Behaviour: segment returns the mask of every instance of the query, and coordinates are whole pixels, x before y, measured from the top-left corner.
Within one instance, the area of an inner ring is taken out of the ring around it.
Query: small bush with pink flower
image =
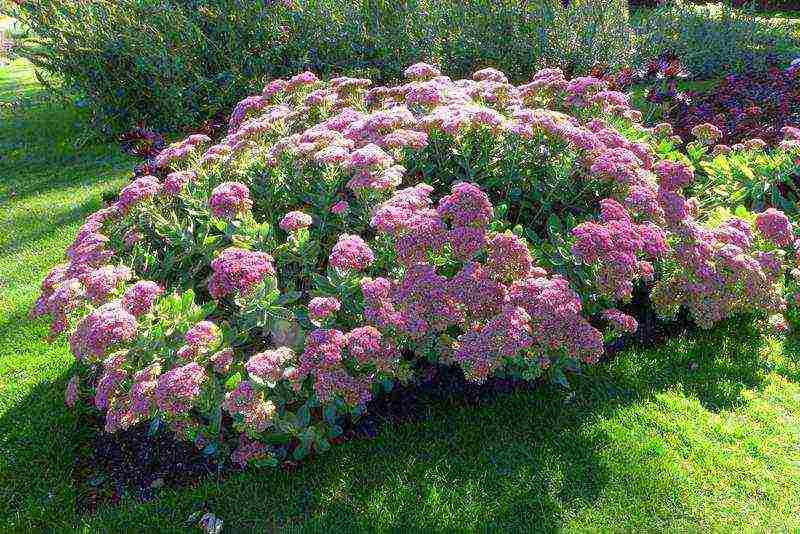
[[[684,309],[704,329],[735,314],[778,315],[785,312],[790,285],[785,276],[795,241],[792,223],[778,210],[716,220],[683,194],[694,182],[694,168],[685,160],[658,155],[668,131],[643,127],[627,98],[591,76],[567,80],[559,69],[540,70],[529,83],[513,86],[502,72],[484,68],[465,80],[451,80],[430,64],[409,66],[404,85],[373,87],[368,79],[342,78],[322,81],[309,72],[272,82],[234,108],[226,137],[216,140],[197,134],[165,148],[150,164],[151,173],[124,186],[116,202],[89,216],[67,253],[67,261],[48,274],[32,314],[50,316],[53,335],[66,334],[78,364],[67,390],[67,403],[89,402],[105,414],[106,430],[113,431],[148,421],[166,425],[207,452],[229,455],[235,464],[275,465],[289,454],[296,458],[328,449],[342,432],[342,417],[359,417],[369,401],[397,383],[414,382],[420,359],[461,367],[467,379],[479,382],[497,374],[565,383],[567,374],[599,360],[609,339],[636,331],[637,321],[625,308],[639,288],[651,292],[653,306],[666,317]]]

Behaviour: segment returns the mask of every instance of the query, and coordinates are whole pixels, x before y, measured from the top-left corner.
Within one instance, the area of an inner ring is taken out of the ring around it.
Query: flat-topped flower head
[[[459,181],[452,186],[452,194],[441,199],[438,206],[437,211],[442,218],[449,221],[454,227],[467,226],[477,226],[481,227],[487,225],[493,216],[493,208],[488,196],[477,185]]]
[[[160,285],[154,282],[144,280],[137,282],[133,285],[127,288],[122,297],[122,306],[133,315],[138,317],[149,312],[157,298],[165,292]]]
[[[708,145],[714,145],[722,139],[723,135],[722,131],[716,126],[710,123],[703,123],[692,128],[691,133],[700,141]]]
[[[287,85],[287,90],[293,90],[298,88],[304,86],[312,85],[320,81],[319,79],[313,72],[307,71],[303,72],[290,78]]]
[[[221,219],[229,220],[249,212],[253,205],[250,196],[249,188],[244,184],[240,182],[225,182],[215,187],[212,192],[209,201],[209,205],[212,215]]]
[[[102,304],[114,291],[119,283],[129,281],[132,275],[130,268],[123,266],[117,266],[107,265],[105,266],[87,271],[81,274],[79,278],[85,289],[85,297],[96,305]]]
[[[533,266],[533,260],[526,241],[512,233],[498,233],[488,240],[486,268],[496,280],[507,282],[527,277]]]
[[[308,308],[310,320],[315,324],[320,324],[326,319],[336,314],[341,309],[341,304],[339,300],[333,297],[314,297],[309,301]]]
[[[103,357],[108,349],[116,345],[132,341],[136,335],[138,328],[137,318],[124,309],[120,301],[112,301],[99,307],[86,316],[78,325],[75,331],[70,337],[70,345],[72,353],[76,358],[91,357],[99,358]]]
[[[374,253],[366,243],[360,236],[354,235],[342,234],[339,239],[332,249],[329,258],[329,264],[333,267],[342,270],[351,269],[355,271],[362,271],[371,265],[375,261]]]
[[[616,309],[607,309],[602,313],[602,317],[617,331],[623,333],[634,333],[638,328],[638,323],[635,318]]]
[[[187,184],[196,180],[198,175],[193,171],[178,171],[168,174],[164,181],[163,187],[166,194],[171,196],[175,196],[179,195]]]
[[[163,185],[153,176],[144,176],[137,179],[123,188],[120,193],[117,205],[120,211],[125,213],[139,203],[147,199],[151,199],[159,194],[163,190]]]
[[[159,376],[154,393],[155,403],[159,409],[172,416],[183,414],[189,411],[194,402],[198,399],[201,393],[201,388],[207,379],[205,371],[198,363],[192,362],[183,366],[175,368]]]
[[[441,76],[440,70],[436,67],[430,64],[422,62],[418,62],[405,69],[404,74],[407,78],[415,80],[426,80]]]
[[[348,211],[349,207],[349,203],[345,200],[341,200],[333,204],[330,209],[331,213],[338,215],[343,215]]]
[[[689,166],[681,162],[677,162],[666,160],[662,160],[655,164],[653,169],[658,177],[660,188],[670,191],[678,191],[690,184],[694,181],[694,170]]]
[[[255,354],[246,362],[245,368],[251,378],[263,381],[273,386],[278,382],[286,377],[286,371],[290,364],[294,362],[295,358],[295,354],[293,350],[287,347],[281,347],[276,349],[266,351]]]
[[[311,226],[313,220],[311,216],[301,211],[291,211],[284,216],[279,223],[280,228],[287,232],[293,232]]]
[[[792,225],[787,216],[781,211],[770,208],[756,215],[756,227],[762,236],[777,246],[782,247],[790,245],[794,242],[794,235]]]
[[[211,263],[212,275],[208,285],[209,293],[216,299],[235,293],[242,295],[247,295],[259,284],[267,278],[276,274],[272,256],[262,252],[251,251],[235,247],[229,247],[221,252]]]
[[[204,349],[219,341],[221,335],[219,327],[214,323],[210,321],[201,321],[193,326],[185,333],[185,340],[187,344],[196,349]]]
[[[784,135],[784,140],[790,141],[793,140],[800,141],[800,128],[791,126],[785,126],[780,130],[783,137]]]
[[[472,76],[473,80],[478,81],[490,81],[502,83],[508,83],[508,79],[506,75],[500,71],[496,69],[492,68],[487,68],[476,71]]]
[[[757,138],[753,138],[744,141],[745,147],[750,150],[762,150],[766,149],[768,145],[763,139]]]

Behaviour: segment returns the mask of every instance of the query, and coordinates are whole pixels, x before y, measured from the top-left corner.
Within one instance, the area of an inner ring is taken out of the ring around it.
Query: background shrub
[[[768,10],[800,10],[800,1],[796,0],[732,0],[732,5],[739,7],[753,7],[757,9]]]
[[[800,54],[799,42],[789,20],[760,18],[749,12],[732,8],[723,4],[696,6],[681,4],[662,5],[663,6],[637,14],[635,21],[637,38],[635,64],[639,64],[654,56],[668,52],[680,57],[695,78],[707,78],[744,70],[763,68],[772,60],[785,65]]]
[[[673,100],[666,103],[668,108],[665,119],[675,127],[675,132],[686,140],[691,139],[691,130],[701,123],[711,123],[720,129],[723,135],[719,142],[730,145],[756,138],[761,139],[773,146],[778,144],[783,138],[782,128],[786,126],[800,127],[800,72],[770,68],[760,71],[754,71],[726,76],[711,88],[700,92],[678,93]]]
[[[80,2],[57,0],[25,3],[0,9],[20,18],[35,37],[17,48],[65,91],[82,97],[104,131],[118,133],[137,125],[163,130],[184,129],[215,118],[244,96],[257,91],[265,80],[308,69],[321,74],[366,76],[381,84],[400,79],[403,66],[423,59],[444,64],[455,79],[487,66],[499,67],[516,83],[530,78],[540,68],[557,66],[570,75],[589,73],[598,67],[608,71],[637,66],[660,53],[671,52],[682,58],[694,77],[704,78],[763,66],[772,59],[785,64],[798,54],[798,40],[787,21],[769,20],[723,5],[691,6],[672,2],[638,12],[631,22],[626,0],[600,2],[547,0],[439,0],[360,0],[349,2],[330,0],[296,0],[281,2],[262,0],[132,0]]]
[[[63,84],[66,90],[82,96],[105,130],[118,131],[143,123],[158,129],[184,128],[212,118],[270,79],[307,69],[323,74],[358,74],[383,82],[400,78],[401,68],[422,58],[448,64],[452,76],[466,76],[477,68],[490,65],[505,70],[515,81],[529,78],[540,66],[553,65],[584,73],[595,63],[623,66],[629,55],[628,11],[624,0],[596,3],[577,1],[564,8],[561,1],[423,0],[362,0],[347,2],[328,0],[296,0],[288,3],[259,0],[126,0],[83,2],[55,0],[46,2],[27,2],[10,11],[30,27],[37,38],[22,52],[43,71]]]

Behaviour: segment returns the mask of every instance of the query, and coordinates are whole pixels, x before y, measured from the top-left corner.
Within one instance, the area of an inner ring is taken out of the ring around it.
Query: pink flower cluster
[[[595,97],[608,89],[608,84],[602,80],[588,76],[574,78],[568,82],[565,89],[566,95],[566,103],[575,107],[580,108],[586,107]]]
[[[225,182],[215,187],[212,192],[209,201],[209,207],[212,215],[219,218],[229,220],[249,212],[253,204],[250,198],[249,189],[245,184],[238,182]]]
[[[257,433],[262,432],[271,425],[276,408],[273,402],[265,399],[263,394],[251,381],[245,380],[238,383],[234,390],[227,393],[223,405],[224,409],[232,416],[237,416],[241,417],[244,428]]]
[[[109,247],[110,239],[102,232],[106,224],[119,216],[120,212],[116,204],[91,214],[79,231],[73,242],[67,251],[68,263],[55,266],[41,283],[41,293],[30,312],[31,317],[49,315],[51,319],[51,336],[64,332],[69,325],[69,317],[71,313],[81,309],[88,302],[97,307],[110,299],[121,285],[131,279],[132,271],[124,265],[111,265],[107,263],[117,254]],[[136,289],[129,289],[128,298],[123,297],[122,307],[137,317],[143,313],[144,307],[149,308],[158,295],[154,294],[147,307],[144,299],[138,306],[133,295],[144,287],[143,282],[135,284]]]
[[[120,283],[130,281],[132,274],[130,269],[124,266],[115,266],[108,265],[82,273],[78,278],[84,286],[85,296],[92,304],[99,305],[106,301]]]
[[[608,309],[603,312],[602,316],[612,327],[616,332],[633,333],[638,329],[638,323],[636,319],[616,309]]]
[[[315,324],[320,324],[326,319],[336,314],[341,309],[341,304],[339,300],[333,297],[314,297],[309,301],[308,305],[309,319]]]
[[[215,323],[205,320],[194,325],[185,333],[185,342],[197,352],[202,352],[218,342],[221,338],[221,333],[219,328]]]
[[[373,262],[375,258],[373,252],[360,236],[354,235],[342,234],[339,239],[332,249],[329,258],[329,264],[333,267],[340,270],[348,270],[361,271],[369,267]]]
[[[239,437],[239,443],[237,447],[231,455],[231,461],[238,466],[244,468],[251,462],[263,458],[267,455],[267,447],[262,443],[256,440],[251,439],[243,432]]]
[[[127,289],[122,297],[122,306],[137,318],[149,312],[157,298],[164,293],[163,289],[157,283],[149,281],[138,281]]]
[[[201,394],[202,387],[207,379],[206,371],[197,362],[191,362],[183,366],[174,368],[159,376],[154,393],[155,402],[158,408],[168,414],[174,416],[186,413]]]
[[[440,70],[434,66],[426,63],[421,62],[412,65],[405,69],[404,74],[407,78],[418,80],[422,80],[435,78],[441,76]]]
[[[564,278],[547,279],[545,270],[535,267],[527,242],[512,233],[497,233],[487,237],[486,226],[494,213],[486,194],[473,184],[454,184],[452,194],[442,198],[436,210],[431,208],[431,188],[423,184],[400,191],[376,210],[371,225],[395,238],[399,258],[406,265],[403,275],[397,280],[364,278],[361,283],[366,319],[379,328],[417,339],[443,332],[454,325],[465,330],[452,349],[451,359],[462,366],[472,379],[482,381],[508,360],[522,353],[530,354],[536,365],[547,365],[549,355],[564,354],[583,361],[595,361],[602,352],[602,336],[582,317],[580,300]],[[452,237],[468,230],[475,231],[474,253],[485,250],[485,263],[467,261],[451,279],[439,274],[427,260],[427,253],[439,250],[449,240],[455,257],[467,260],[457,252],[461,247]],[[421,252],[415,255],[403,254],[408,248]],[[412,237],[414,246],[403,243]],[[544,300],[537,300],[540,293],[545,295]]]
[[[269,99],[260,95],[254,95],[246,98],[238,103],[235,107],[229,119],[229,133],[235,132],[241,125],[244,121],[245,117],[250,113],[258,111],[269,105]]]
[[[313,389],[320,402],[327,403],[338,397],[351,406],[365,405],[372,397],[370,386],[372,381],[369,373],[356,376],[348,372],[345,366],[345,351],[347,344],[347,337],[342,331],[331,329],[317,329],[309,333],[304,350],[300,357],[297,372],[298,381],[303,381],[307,377],[313,374]]]
[[[286,232],[293,232],[311,226],[313,220],[311,216],[301,211],[291,211],[284,216],[279,223],[279,227]]]
[[[792,225],[787,216],[782,212],[773,208],[770,208],[758,214],[755,223],[760,234],[776,246],[780,247],[784,247],[794,243],[794,234]]]
[[[162,150],[156,157],[154,161],[155,166],[160,169],[167,169],[174,163],[184,160],[189,156],[195,153],[201,145],[212,142],[208,136],[200,134],[194,134],[179,142],[171,145]]]
[[[196,172],[187,170],[188,171],[178,171],[170,173],[166,176],[163,185],[163,190],[167,195],[176,196],[180,194],[188,183],[193,182],[197,180]]]
[[[658,177],[659,186],[664,190],[675,192],[690,184],[694,181],[694,172],[692,168],[683,163],[666,160],[661,160],[652,168]]]
[[[136,317],[124,309],[120,301],[111,301],[94,310],[81,320],[70,337],[70,348],[75,358],[101,358],[105,355],[109,348],[132,341],[137,334],[138,324]]]
[[[530,277],[516,281],[509,287],[509,300],[511,304],[525,309],[531,317],[531,324],[535,350],[541,358],[562,354],[579,361],[595,363],[603,351],[602,336],[581,314],[582,306],[580,298],[576,292],[570,288],[567,280],[558,276],[546,277],[541,273],[535,273]]]
[[[761,311],[769,313],[781,313],[786,305],[779,289],[778,283],[783,271],[782,261],[773,253],[752,250],[752,231],[746,222],[737,218],[730,218],[712,232],[688,217],[675,232],[678,238],[673,257],[679,268],[668,276],[659,281],[651,292],[651,298],[656,308],[666,315],[673,315],[680,306],[685,306],[697,324],[704,328],[709,328],[719,321],[741,312]]]
[[[272,257],[268,254],[262,252],[250,251],[235,247],[229,247],[221,252],[211,263],[212,275],[208,285],[208,290],[213,298],[218,299],[231,294],[237,293],[244,296],[250,293],[256,286],[269,277],[275,276],[276,273]]]
[[[142,201],[156,197],[163,190],[163,185],[154,176],[143,176],[135,180],[123,188],[120,192],[117,204],[118,209],[123,213],[127,213],[131,208]]]
[[[612,199],[605,199],[602,203],[603,220],[599,222],[586,222],[575,227],[572,231],[575,241],[571,251],[578,261],[596,268],[598,289],[607,296],[614,299],[625,300],[631,298],[635,282],[639,279],[653,280],[653,266],[651,261],[663,257],[668,251],[664,230],[652,223],[637,224],[632,220],[624,207]]]
[[[289,347],[282,347],[280,348],[258,353],[252,356],[245,364],[245,368],[251,379],[256,379],[266,383],[269,387],[273,387],[282,380],[293,381],[293,372],[294,368],[289,365],[295,361],[295,353]]]

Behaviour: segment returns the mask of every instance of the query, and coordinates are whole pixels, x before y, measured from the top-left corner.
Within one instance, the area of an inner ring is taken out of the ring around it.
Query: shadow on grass
[[[357,439],[339,446],[326,455],[309,460],[293,472],[249,470],[199,482],[190,488],[166,489],[153,501],[141,503],[128,499],[118,506],[107,506],[80,521],[102,528],[123,528],[135,522],[142,528],[178,527],[193,510],[210,509],[234,529],[331,529],[339,531],[391,529],[432,530],[444,528],[487,530],[500,529],[557,532],[567,519],[596,502],[611,478],[602,454],[616,443],[595,421],[611,417],[619,410],[677,387],[711,411],[731,409],[743,403],[741,391],[760,387],[766,368],[759,355],[762,342],[752,326],[732,321],[713,330],[674,338],[655,350],[629,349],[608,365],[597,366],[574,378],[570,392],[547,386],[532,391],[501,395],[472,407],[458,400],[421,402],[417,421],[396,425],[384,424],[374,439]],[[66,376],[56,384],[41,384],[0,419],[0,433],[12,431],[19,436],[37,436],[57,422],[66,420],[60,395]],[[681,492],[652,463],[632,461],[630,476],[644,486],[630,491],[659,496],[680,510]],[[11,478],[31,477],[30,466],[18,465],[5,475]],[[47,415],[42,419],[30,419],[30,406]],[[80,428],[74,433],[63,432],[63,439],[80,434]],[[15,437],[11,447],[24,445]]]
[[[137,160],[125,154],[116,143],[101,137],[92,131],[86,116],[71,104],[65,105],[59,102],[45,102],[32,105],[12,114],[0,112],[0,202],[10,201],[19,202],[32,197],[82,184],[87,186],[105,179],[131,174]]]
[[[9,366],[1,376],[7,384],[0,383],[0,409],[8,408],[0,418],[0,523],[3,531],[18,532],[55,529],[59,525],[69,525],[75,518],[75,499],[70,474],[76,451],[76,417],[64,408],[63,396],[67,374],[59,370],[64,360],[48,360],[49,349],[35,338],[47,331],[28,321],[25,310],[17,310],[0,323],[0,358],[4,367]],[[25,358],[37,358],[37,365],[26,365]]]
[[[35,242],[47,236],[64,231],[64,227],[83,221],[92,208],[97,209],[102,205],[97,199],[90,199],[85,202],[66,210],[56,210],[48,216],[53,217],[48,220],[47,224],[43,224],[41,215],[25,213],[11,219],[13,227],[19,229],[14,235],[0,236],[0,257],[13,254],[24,248],[28,243]]]

